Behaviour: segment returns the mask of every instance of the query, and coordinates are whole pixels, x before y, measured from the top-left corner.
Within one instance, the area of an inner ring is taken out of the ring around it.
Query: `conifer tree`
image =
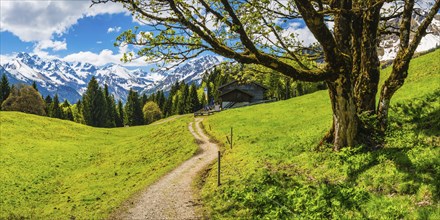
[[[206,106],[208,103],[207,102],[207,98],[205,94],[205,91],[204,93],[203,91],[202,96],[200,100],[201,106],[202,108]]]
[[[61,106],[61,107],[66,108],[66,107],[70,107],[70,103],[66,100],[68,99],[65,99],[62,105]]]
[[[142,107],[141,107],[139,98],[138,93],[130,89],[125,107],[125,124],[130,126],[137,125],[141,125],[144,123],[143,118]]]
[[[164,93],[162,90],[159,90],[156,96],[157,102],[156,102],[161,110],[163,113],[164,111],[165,103],[166,101]]]
[[[71,107],[74,119],[74,121],[78,123],[85,124],[84,118],[83,116],[82,103],[79,99],[75,105]]]
[[[116,114],[115,101],[113,97],[114,96],[109,93],[108,85],[106,83],[104,87],[104,92],[106,107],[105,115],[106,119],[106,127],[114,127],[116,126],[115,121]]]
[[[192,83],[189,90],[189,103],[188,101],[190,112],[195,112],[200,109],[200,105],[199,98],[198,98],[196,85],[193,83]]]
[[[172,108],[173,104],[172,102],[173,98],[174,97],[170,96],[166,99],[164,106],[164,108],[163,113],[165,117],[167,117],[172,115]]]
[[[154,93],[149,97],[144,93],[142,96],[140,104],[142,105],[140,106],[144,106],[145,103],[149,101],[154,101]]]
[[[179,114],[179,109],[178,105],[179,107],[180,98],[179,94],[177,94],[173,97],[172,98],[172,107],[171,109],[172,115],[177,114]]]
[[[51,117],[52,114],[51,111],[52,98],[49,96],[51,95],[47,95],[45,99],[45,107],[46,115],[49,117]]]
[[[190,106],[186,103],[188,103],[188,99],[189,89],[187,84],[183,83],[182,84],[181,91],[182,95],[178,103],[178,114],[184,114],[189,112],[188,106]]]
[[[2,102],[7,99],[10,93],[11,89],[9,82],[6,76],[6,74],[3,74],[1,79],[0,86],[0,106]]]
[[[51,111],[50,109],[51,115],[50,117],[55,118],[63,119],[63,116],[61,108],[59,103],[59,99],[57,94],[54,95],[53,101],[51,105]]]
[[[115,119],[115,123],[116,127],[123,127],[124,125],[124,114],[123,105],[121,100],[119,100],[117,106],[117,113]]]
[[[105,117],[106,111],[105,98],[103,93],[99,86],[97,80],[93,76],[89,83],[86,91],[83,97],[83,106],[82,110],[84,119],[86,124],[91,126],[100,127],[106,127],[106,115]]]
[[[33,81],[32,86],[38,93],[38,88],[36,82],[34,81]]]

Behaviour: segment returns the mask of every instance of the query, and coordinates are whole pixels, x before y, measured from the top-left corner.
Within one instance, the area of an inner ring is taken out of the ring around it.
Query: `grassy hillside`
[[[263,218],[267,219],[322,218],[350,219],[355,218],[391,219],[402,218],[423,218],[440,219],[440,126],[440,50],[412,60],[407,82],[394,96],[386,148],[372,152],[365,151],[361,148],[345,149],[337,153],[328,149],[317,152],[315,148],[320,139],[331,125],[331,111],[327,91],[322,91],[284,101],[225,111],[206,118],[203,124],[215,139],[225,143],[232,126],[234,130],[234,145],[232,149],[225,145],[223,149],[222,168],[222,186],[217,188],[216,165],[206,174],[206,182],[200,184],[203,199],[212,218],[216,219],[229,218]],[[387,76],[390,70],[385,69],[382,75]]]
[[[75,218],[84,219],[100,219],[104,218],[130,196],[152,183],[164,174],[194,154],[197,148],[192,136],[188,131],[187,127],[191,117],[184,117],[161,124],[126,128],[105,129],[95,128],[60,120],[14,112],[0,112],[0,177],[0,218],[61,219]]]

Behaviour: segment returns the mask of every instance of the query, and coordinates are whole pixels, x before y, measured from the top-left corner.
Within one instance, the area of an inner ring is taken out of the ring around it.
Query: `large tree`
[[[433,18],[437,14],[440,7],[440,0],[432,1],[430,8],[424,11],[416,10],[415,0],[270,0],[264,1],[252,0],[111,0],[120,3],[133,13],[135,17],[150,27],[147,31],[137,28],[125,32],[116,39],[121,44],[130,44],[142,47],[136,54],[128,53],[123,58],[128,61],[139,56],[146,56],[147,60],[160,59],[167,61],[184,60],[197,56],[206,51],[210,51],[245,64],[257,64],[277,71],[296,80],[312,82],[324,81],[327,85],[330,97],[333,114],[333,125],[324,139],[332,144],[335,150],[348,146],[359,144],[376,145],[371,137],[375,128],[384,133],[387,126],[388,111],[393,94],[402,86],[407,76],[410,60]],[[376,102],[380,72],[380,64],[377,51],[377,47],[383,35],[397,35],[399,42],[399,49],[392,65],[392,72],[380,89],[380,101]],[[306,48],[300,44],[291,29],[298,22],[304,22],[318,42],[314,45]],[[412,14],[423,14],[423,19],[418,27],[414,27],[415,22],[411,22]],[[309,59],[316,58],[324,62],[311,66],[304,63],[304,54]],[[369,124],[361,119],[360,115],[366,115],[377,119],[374,125]],[[399,18],[398,27],[392,27],[389,20]],[[95,3],[111,1],[109,0],[94,0]]]
[[[127,99],[127,102],[125,106],[125,124],[131,126],[144,124],[143,114],[142,112],[142,108],[139,97],[138,93],[136,92],[132,89],[130,89],[129,92]]]
[[[106,103],[104,94],[97,81],[95,77],[92,77],[89,83],[86,91],[83,96],[82,107],[82,111],[85,123],[88,125],[96,127],[107,127],[107,114]]]

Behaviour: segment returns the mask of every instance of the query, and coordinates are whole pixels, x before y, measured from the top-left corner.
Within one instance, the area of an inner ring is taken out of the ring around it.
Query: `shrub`
[[[8,98],[3,102],[1,106],[2,110],[9,111],[18,111],[33,114],[45,116],[46,115],[45,108],[45,103],[38,91],[35,90],[32,86],[24,85],[19,85],[13,88]]]
[[[162,118],[162,113],[159,107],[155,102],[150,101],[146,103],[143,108],[143,113],[144,119],[146,124],[149,124]]]

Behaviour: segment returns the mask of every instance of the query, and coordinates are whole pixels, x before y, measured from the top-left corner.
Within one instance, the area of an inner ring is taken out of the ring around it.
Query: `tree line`
[[[267,98],[281,100],[313,92],[320,89],[325,89],[324,85],[317,83],[297,82],[274,72],[270,74],[255,74],[249,77],[248,70],[239,65],[221,65],[205,73],[199,85],[176,81],[168,91],[160,90],[150,95],[145,94],[141,95],[132,89],[129,90],[125,106],[121,100],[116,101],[113,95],[109,93],[109,86],[100,87],[96,78],[92,77],[82,98],[72,105],[67,100],[61,101],[56,93],[53,97],[48,94],[44,99],[39,92],[35,81],[32,86],[24,85],[10,86],[7,77],[3,74],[0,84],[0,96],[1,110],[18,111],[67,120],[96,127],[119,127],[149,124],[162,118],[174,115],[192,113],[215,103],[220,103],[218,87],[234,80],[245,82],[250,81],[257,82],[267,87]]]

